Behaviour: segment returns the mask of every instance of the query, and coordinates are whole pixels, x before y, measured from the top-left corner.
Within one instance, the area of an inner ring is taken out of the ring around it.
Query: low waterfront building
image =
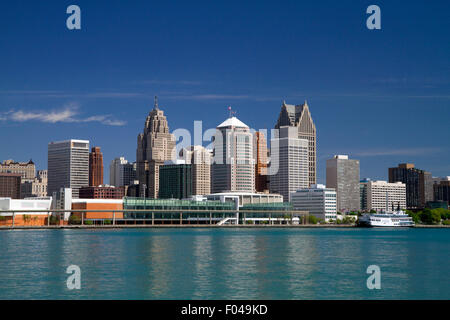
[[[23,199],[0,198],[0,226],[22,226],[39,226],[46,225],[50,216],[50,213],[52,198],[48,197],[49,198]],[[1,212],[4,211],[14,211],[14,209],[21,212]],[[43,212],[35,212],[35,210],[43,210]]]
[[[237,192],[223,192],[221,193],[217,193],[206,195],[206,199],[210,200],[227,201],[232,201],[232,199],[237,199],[239,207],[250,204],[262,204],[279,203],[283,203],[283,196],[279,194],[263,193],[238,192]]]
[[[72,212],[72,216],[80,220],[101,220],[105,219],[110,220],[123,218],[123,212],[119,211],[123,209],[123,199],[72,199],[72,210],[87,210],[90,212]]]
[[[427,201],[426,207],[430,209],[446,209],[446,211],[449,207],[448,202],[446,201],[429,201],[428,203]]]
[[[182,200],[174,199],[166,199],[124,198],[124,217],[123,222],[150,224],[215,224],[219,225],[226,224],[258,224],[262,223],[281,224],[297,224],[301,221],[306,222],[307,212],[292,212],[292,206],[288,203],[283,203],[282,198],[278,202],[260,203],[247,203],[239,206],[239,196],[235,195],[223,195],[213,200],[208,200],[208,196],[204,197],[195,196],[191,199]]]
[[[310,215],[314,216],[325,221],[336,220],[337,216],[337,197],[335,189],[331,188],[326,188],[325,185],[317,184],[309,188],[299,189],[295,192],[291,194],[291,200],[294,210],[308,211]]]

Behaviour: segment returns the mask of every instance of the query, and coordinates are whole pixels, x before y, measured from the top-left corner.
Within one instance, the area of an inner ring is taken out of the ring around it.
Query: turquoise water
[[[131,229],[109,230],[0,230],[0,299],[367,299],[450,299],[449,261],[450,255],[450,230],[439,229],[251,229]],[[70,265],[78,265],[81,269],[81,290],[68,290],[66,284],[66,268]],[[381,290],[369,290],[366,285],[368,265],[378,265],[381,270]]]

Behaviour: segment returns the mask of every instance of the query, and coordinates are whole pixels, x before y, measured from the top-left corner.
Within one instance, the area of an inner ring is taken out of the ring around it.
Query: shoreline
[[[189,228],[221,228],[225,229],[234,228],[250,228],[262,229],[273,228],[277,229],[296,228],[316,228],[320,229],[325,228],[351,228],[370,229],[372,228],[359,227],[355,225],[219,225],[221,226],[213,225],[101,225],[97,226],[89,225],[65,225],[59,226],[17,226],[13,227],[9,226],[1,226],[0,230],[49,230],[72,229],[146,229],[151,229],[178,228],[182,229]],[[418,225],[409,228],[419,228],[431,229],[429,228],[441,229],[450,228],[450,225]],[[394,229],[392,226],[385,229]],[[374,229],[383,229],[382,227]],[[402,228],[394,228],[396,229],[402,229]]]

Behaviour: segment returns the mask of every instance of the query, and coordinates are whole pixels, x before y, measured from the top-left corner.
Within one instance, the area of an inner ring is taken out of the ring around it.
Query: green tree
[[[309,215],[309,223],[312,224],[316,224],[318,223],[318,219],[314,216],[313,215]]]
[[[419,214],[414,212],[410,210],[406,210],[406,214],[407,214],[411,217],[414,222],[414,223],[419,224],[421,220],[420,219]]]
[[[440,223],[441,219],[441,217],[439,211],[433,210],[428,209],[430,208],[425,208],[424,210],[418,213],[421,221],[426,224],[436,224]]]

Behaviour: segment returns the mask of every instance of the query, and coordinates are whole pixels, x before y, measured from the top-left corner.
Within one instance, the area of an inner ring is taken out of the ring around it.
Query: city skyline
[[[83,16],[82,29],[77,33],[65,29],[65,5],[29,3],[27,7],[34,15],[25,14],[20,4],[11,3],[0,14],[2,37],[8,44],[0,54],[1,77],[0,82],[0,134],[9,136],[0,142],[0,160],[28,161],[31,157],[39,169],[46,169],[46,147],[49,142],[75,138],[89,141],[103,150],[105,165],[120,155],[134,162],[136,136],[142,129],[142,121],[151,109],[154,95],[158,95],[171,129],[185,128],[193,132],[193,120],[203,120],[203,129],[214,128],[226,118],[229,104],[238,112],[238,118],[256,130],[274,127],[281,103],[300,104],[307,99],[317,130],[317,183],[325,183],[325,160],[336,154],[346,154],[361,161],[361,177],[387,180],[387,169],[401,163],[412,163],[436,176],[448,176],[450,149],[442,138],[448,135],[450,68],[448,58],[449,47],[444,26],[449,23],[443,13],[450,10],[447,2],[428,4],[411,1],[406,14],[402,5],[383,1],[378,3],[383,13],[383,28],[375,33],[365,27],[365,6],[346,2],[339,4],[324,2],[313,4],[258,4],[259,15],[251,15],[255,8],[249,4],[223,4],[211,3],[202,5],[142,3],[127,7],[118,3],[109,4],[107,14],[115,24],[101,24],[105,8],[99,3],[79,1]],[[127,25],[119,22],[122,15],[129,17]],[[106,169],[104,180],[109,181]]]

